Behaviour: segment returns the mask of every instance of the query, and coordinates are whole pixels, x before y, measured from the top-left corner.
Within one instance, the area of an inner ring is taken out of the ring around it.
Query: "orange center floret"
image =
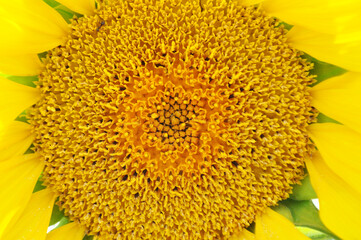
[[[34,147],[44,158],[46,165],[43,175],[44,183],[60,197],[58,203],[69,217],[85,226],[92,235],[104,239],[226,239],[254,221],[256,214],[288,197],[293,185],[303,178],[304,159],[312,148],[305,128],[314,120],[315,114],[311,106],[308,85],[314,80],[307,74],[311,66],[300,57],[300,53],[287,44],[284,28],[275,20],[264,15],[258,8],[240,6],[237,1],[168,1],[148,0],[126,1],[115,0],[100,2],[95,15],[77,19],[72,22],[73,30],[66,44],[50,51],[44,62],[44,70],[38,81],[43,97],[33,109],[31,122],[36,136]]]

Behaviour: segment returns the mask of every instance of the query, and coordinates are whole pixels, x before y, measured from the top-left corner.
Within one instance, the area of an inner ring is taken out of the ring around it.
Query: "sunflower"
[[[203,0],[199,1],[177,0],[77,0],[14,0],[1,2],[0,79],[0,239],[80,239],[86,238],[111,239],[307,239],[322,232],[335,238],[358,239],[360,235],[361,195],[360,180],[361,108],[361,2],[356,0],[292,0]],[[312,204],[312,198],[319,198],[320,212]]]

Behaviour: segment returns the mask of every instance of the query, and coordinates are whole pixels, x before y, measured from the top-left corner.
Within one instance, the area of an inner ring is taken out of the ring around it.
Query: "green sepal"
[[[55,8],[60,15],[64,18],[67,23],[70,23],[70,21],[75,15],[75,13],[73,12],[69,12],[71,11],[67,9],[63,6],[62,6],[58,8]]]
[[[46,188],[47,187],[43,185],[42,186],[43,182],[44,181],[38,180],[34,188],[33,193],[37,192]]]
[[[44,0],[44,2],[48,4],[48,5],[56,10],[64,19],[67,23],[70,23],[72,18],[75,16],[77,17],[81,17],[82,15],[75,12],[61,4],[54,0]]]
[[[335,240],[335,238],[324,233],[310,228],[304,227],[297,227],[297,229],[305,235],[313,240]]]
[[[335,239],[340,239],[332,233],[322,222],[319,216],[319,212],[318,210],[314,205],[311,200],[302,201],[298,201],[290,199],[285,200],[279,203],[279,204],[284,206],[286,207],[290,210],[292,217],[292,222],[297,226],[299,226],[311,228],[319,231],[331,236]],[[277,208],[274,209],[277,211]],[[278,213],[282,214],[282,212]]]
[[[66,225],[66,224],[70,223],[70,220],[64,215],[64,211],[61,211],[58,205],[56,204],[54,204],[52,214],[50,221],[49,226],[52,226],[52,230],[59,228],[62,226]]]
[[[279,26],[283,25],[284,29],[288,30],[289,32],[292,28],[294,26],[285,22],[281,22],[279,25]]]
[[[293,192],[290,196],[290,199],[297,200],[309,200],[317,198],[317,196],[311,184],[309,175],[308,175],[301,181],[301,185],[294,185],[293,188]]]
[[[289,221],[294,222],[292,214],[289,208],[283,204],[280,204],[272,208],[275,211],[287,218]]]
[[[341,123],[329,117],[322,113],[319,113],[318,117],[317,118],[317,122],[320,123],[332,123],[341,124]]]
[[[56,228],[60,227],[69,223],[70,223],[69,219],[67,217],[63,217],[59,222]]]
[[[54,204],[52,213],[50,221],[50,224],[48,225],[53,225],[59,222],[64,218],[66,218],[64,214],[64,209],[62,212],[60,209],[58,205],[56,204]]]
[[[28,117],[27,110],[24,110],[21,114],[17,116],[15,120],[18,121],[26,123],[28,123],[29,118]]]
[[[314,65],[313,69],[309,70],[311,75],[316,75],[316,78],[317,82],[313,84],[313,86],[329,78],[341,75],[347,72],[348,71],[344,69],[334,65],[324,62],[320,61],[305,53],[301,57],[308,60],[308,61],[313,63]]]
[[[56,1],[52,0],[42,0],[51,7],[54,8],[60,6],[58,5],[62,5]]]
[[[88,235],[84,236],[83,240],[93,240],[93,236],[91,235]]]
[[[43,181],[41,180],[42,176],[42,173],[39,177],[37,182],[33,190],[33,193],[37,192],[46,188],[47,187],[43,185]]]
[[[27,86],[34,87],[35,89],[36,85],[35,82],[39,81],[38,80],[38,76],[17,76],[5,75],[3,76],[10,80]]]

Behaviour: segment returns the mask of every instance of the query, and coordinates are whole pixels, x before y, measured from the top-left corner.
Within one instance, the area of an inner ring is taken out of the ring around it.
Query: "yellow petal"
[[[8,127],[3,130],[0,130],[0,162],[4,161],[12,157],[19,156],[25,153],[25,152],[30,146],[33,141],[33,136],[31,132],[31,125],[26,123],[17,121],[13,121]]]
[[[48,189],[45,189],[38,192],[32,194],[29,202],[19,218],[9,227],[5,231],[3,239],[14,240],[23,239],[30,240],[45,240],[50,219],[55,199],[55,195]]]
[[[82,240],[85,234],[85,228],[79,224],[75,222],[72,222],[61,227],[53,230],[47,235],[46,240],[65,240],[63,239],[72,240]]]
[[[330,63],[355,72],[361,72],[361,41],[347,41],[339,42],[336,35],[326,34],[313,31],[301,27],[295,26],[287,33],[288,40],[292,46],[304,52],[305,52],[319,60]]]
[[[40,96],[38,89],[23,85],[4,78],[0,77],[0,130],[8,125],[24,110],[37,102]]]
[[[304,235],[297,229],[293,223],[283,216],[272,210],[269,207],[265,212],[256,217],[256,240],[288,240],[290,239],[295,240],[305,240],[309,238]]]
[[[70,29],[65,21],[56,11],[41,0],[14,0],[10,1],[1,1],[0,12],[0,23],[1,27],[0,36],[0,53],[6,55],[19,54],[40,53],[56,47],[64,42]]]
[[[349,34],[360,33],[361,28],[360,24],[361,18],[361,2],[357,0],[346,0],[342,1],[336,0],[319,0],[316,2],[313,0],[265,0],[262,6],[270,15],[275,16],[290,24],[303,27],[314,31],[331,34]]]
[[[42,65],[39,59],[37,54],[24,54],[22,55],[10,55],[8,56],[2,55],[0,59],[0,72],[5,73],[10,75],[23,76],[33,76],[39,74],[41,71]]]
[[[326,163],[323,160],[319,153],[316,153],[311,160],[307,159],[306,164],[311,180],[311,182],[319,198],[320,210],[320,216],[323,223],[332,231],[342,239],[358,239],[361,234],[361,228],[360,230],[361,220],[360,216],[361,212],[360,204],[361,200],[361,195],[351,187],[340,177],[328,167]]]
[[[11,220],[17,219],[25,207],[31,196],[33,190],[38,178],[42,171],[44,166],[43,162],[39,160],[39,156],[36,154],[26,154],[28,155],[17,156],[6,161],[0,162],[0,235],[0,239],[10,239],[8,238],[1,238],[1,236],[4,230],[8,225]]]
[[[361,152],[360,148],[361,144],[361,134],[360,134],[345,126],[332,123],[325,123],[321,124],[313,124],[308,128],[311,139],[314,141],[325,162],[329,167],[333,171],[342,178],[346,182],[361,194]]]
[[[243,230],[241,230],[243,231],[239,233],[232,236],[229,240],[255,240],[255,236],[254,234],[250,232],[245,229]]]
[[[311,89],[312,97],[312,103],[319,111],[353,129],[361,133],[361,85],[361,74],[349,72],[340,76],[325,80]]]
[[[78,1],[70,0],[59,0],[56,2],[58,2],[62,4],[68,8],[72,10],[81,14],[87,15],[91,15],[94,13],[95,7],[95,1],[93,0],[76,0]]]

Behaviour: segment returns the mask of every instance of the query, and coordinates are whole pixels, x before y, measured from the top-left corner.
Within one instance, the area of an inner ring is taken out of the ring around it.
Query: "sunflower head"
[[[361,49],[358,26],[352,22],[360,19],[361,5],[358,0],[322,0],[322,11],[310,0],[295,1],[277,0],[206,0],[202,1],[170,0],[56,0],[18,0],[0,2],[0,22],[4,29],[0,34],[0,70],[10,74],[35,75],[31,77],[0,76],[0,200],[0,239],[22,239],[53,240],[71,237],[75,240],[81,240],[86,233],[97,239],[291,239],[303,240],[307,238],[294,226],[310,226],[330,235],[334,235],[327,227],[346,239],[357,239],[358,235],[348,230],[348,226],[359,226],[360,174],[361,168],[358,164],[361,126],[359,122],[361,78],[360,73],[350,73],[319,83],[326,78],[347,71],[319,61],[315,57],[359,72]],[[311,200],[319,196],[323,209],[319,214]],[[47,234],[48,220],[56,229]],[[20,84],[35,79],[28,87]],[[349,199],[347,207],[342,200]],[[309,176],[305,177],[305,164]]]
[[[287,31],[275,19],[268,17],[257,7],[246,7],[234,2],[211,1],[203,4],[193,2],[171,1],[136,1],[132,2],[112,1],[100,5],[95,15],[73,20],[71,34],[66,44],[50,51],[44,62],[44,68],[38,84],[43,96],[33,109],[31,122],[34,127],[36,151],[42,155],[46,163],[43,180],[58,194],[60,205],[72,219],[77,220],[89,228],[90,233],[113,238],[129,236],[167,238],[173,235],[194,239],[201,238],[226,238],[250,224],[258,213],[288,197],[292,184],[298,183],[303,177],[304,159],[312,149],[305,128],[315,119],[315,112],[311,106],[308,85],[314,81],[308,72],[312,66],[300,57],[300,53],[287,44],[285,35]]]

